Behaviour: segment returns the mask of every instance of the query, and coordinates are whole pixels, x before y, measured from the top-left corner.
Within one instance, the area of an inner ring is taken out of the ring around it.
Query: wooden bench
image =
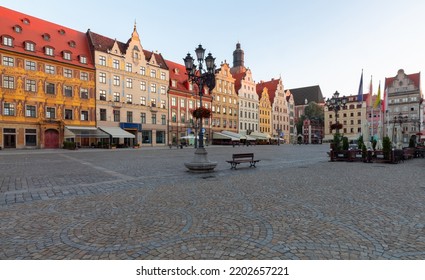
[[[233,154],[232,156],[232,160],[225,161],[231,164],[231,169],[236,169],[236,166],[241,163],[248,162],[246,163],[250,163],[250,167],[256,167],[255,164],[261,160],[254,160],[254,154],[252,153],[242,153],[238,154]]]

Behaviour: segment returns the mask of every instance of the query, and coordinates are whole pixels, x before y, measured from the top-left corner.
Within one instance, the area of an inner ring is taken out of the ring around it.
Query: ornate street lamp
[[[335,113],[335,118],[336,134],[340,134],[339,133],[338,112],[342,109],[345,109],[347,105],[348,100],[345,96],[341,97],[339,97],[339,93],[337,90],[333,95],[331,99],[327,98],[325,106],[329,109],[327,110],[333,110]]]
[[[207,109],[203,107],[202,98],[205,93],[205,89],[206,87],[210,93],[214,89],[215,85],[215,59],[210,52],[204,59],[205,54],[205,50],[200,44],[195,50],[198,65],[196,65],[193,57],[188,53],[184,59],[185,66],[189,81],[197,85],[200,104],[199,108],[197,108],[197,116],[199,120],[199,127],[198,144],[193,161],[189,163],[185,163],[185,165],[191,172],[212,172],[218,162],[210,162],[207,158],[207,153],[204,147],[204,136],[203,119],[205,115],[203,112]]]

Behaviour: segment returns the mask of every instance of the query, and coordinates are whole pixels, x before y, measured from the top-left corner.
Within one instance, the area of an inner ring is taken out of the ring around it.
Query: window
[[[47,107],[46,110],[46,118],[51,119],[55,119],[55,108],[53,107]]]
[[[65,68],[64,71],[64,77],[68,78],[72,78],[73,73],[71,69],[69,69]]]
[[[120,110],[113,110],[114,122],[120,122]]]
[[[119,60],[114,59],[113,62],[113,68],[115,69],[119,69],[120,65],[120,64]]]
[[[171,104],[172,106],[176,106],[176,97],[172,97],[171,100]]]
[[[65,119],[68,120],[72,120],[73,118],[73,110],[71,109],[65,109]]]
[[[120,102],[120,93],[116,92],[114,92],[114,97],[113,101],[116,102]]]
[[[43,39],[46,41],[50,41],[50,35],[46,33],[42,35]]]
[[[3,45],[12,47],[13,45],[13,40],[12,38],[7,36],[3,36]]]
[[[147,144],[151,143],[152,133],[152,131],[142,131],[142,143],[146,143]]]
[[[100,72],[99,75],[99,83],[107,84],[106,83],[106,73]]]
[[[145,67],[141,66],[143,67],[140,67],[140,74],[142,75],[146,75],[146,72]]]
[[[54,56],[54,49],[50,47],[45,47],[45,54],[49,56]]]
[[[101,121],[105,121],[107,120],[107,116],[106,109],[100,109],[100,119]]]
[[[155,98],[151,98],[151,105],[152,107],[156,107],[156,99]]]
[[[141,81],[140,85],[140,89],[143,91],[146,91],[146,82],[145,81]]]
[[[25,50],[32,52],[36,51],[35,50],[35,44],[32,42],[25,42]]]
[[[126,68],[124,69],[128,72],[132,72],[132,64],[130,63],[126,63]]]
[[[162,125],[166,125],[166,115],[161,115],[161,123]]]
[[[25,69],[28,70],[35,71],[36,69],[36,63],[33,61],[26,61],[25,64]]]
[[[115,86],[119,86],[120,84],[120,77],[115,75],[114,74],[113,85]]]
[[[73,95],[73,90],[72,86],[64,86],[64,93],[66,97],[72,97]]]
[[[128,104],[132,104],[132,94],[127,94],[126,98],[127,97],[126,103],[127,102]]]
[[[36,82],[35,80],[31,80],[27,79],[25,82],[25,90],[31,92],[36,92]]]
[[[80,79],[84,81],[88,81],[88,73],[86,72],[81,72],[80,75]]]
[[[155,78],[156,78],[156,70],[152,69],[150,72],[150,77]]]
[[[66,60],[71,60],[71,53],[69,52],[65,52],[64,50],[63,54],[63,58]]]
[[[166,73],[165,72],[161,72],[161,80],[166,80]]]
[[[126,81],[126,87],[128,88],[132,88],[132,79],[131,78],[127,78]]]
[[[127,122],[129,123],[133,123],[133,112],[131,111],[127,111]]]
[[[102,66],[106,66],[106,57],[104,56],[99,56],[99,64]]]
[[[22,27],[18,25],[15,25],[13,28],[16,33],[21,33],[22,31]]]
[[[55,94],[55,84],[47,82],[46,84],[46,88],[45,92],[48,94]]]
[[[156,115],[154,112],[151,117],[152,119],[152,124],[156,124],[157,118],[156,119]]]
[[[162,109],[166,109],[166,101],[165,100],[161,100],[161,107]]]
[[[194,108],[194,104],[193,100],[189,100],[189,109],[193,109]]]
[[[50,74],[55,74],[55,67],[51,65],[46,65],[45,68],[45,73]]]
[[[81,88],[80,91],[80,98],[83,99],[88,99],[89,97],[88,89],[84,88]]]
[[[180,99],[180,107],[183,108],[185,107],[185,99]]]
[[[165,95],[166,93],[166,86],[161,86],[160,91],[160,93]]]
[[[3,65],[6,66],[12,66],[13,68],[14,64],[14,58],[6,56],[3,56]]]
[[[142,97],[144,96],[140,97],[140,104],[144,106],[146,106],[146,97]]]
[[[140,116],[141,120],[141,124],[146,124],[146,113],[141,113]]]
[[[25,129],[25,145],[28,146],[36,146],[37,144],[37,133],[36,129]]]
[[[165,131],[157,131],[156,134],[156,143],[159,144],[165,144]]]
[[[106,101],[106,90],[99,90],[99,100]]]
[[[80,63],[85,64],[87,64],[87,58],[84,56],[80,56]]]
[[[177,118],[176,115],[177,115],[175,111],[172,111],[172,122],[177,122]]]
[[[12,103],[5,102],[3,105],[3,114],[6,116],[14,116],[15,114],[15,105],[16,104]]]
[[[88,111],[81,111],[81,120],[84,121],[88,121],[89,120],[88,117]]]
[[[152,93],[156,93],[156,84],[152,83],[151,86],[151,91]]]
[[[15,78],[10,76],[3,76],[3,88],[14,89],[15,87]]]

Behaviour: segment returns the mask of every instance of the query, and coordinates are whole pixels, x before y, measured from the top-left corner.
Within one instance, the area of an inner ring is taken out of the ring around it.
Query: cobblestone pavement
[[[326,156],[328,145],[231,147],[207,146],[210,160],[219,162],[215,173],[195,174],[187,172],[183,163],[192,160],[194,149],[143,148],[139,149],[107,150],[94,149],[73,151],[60,150],[0,151],[0,259],[425,259],[425,196],[424,175],[425,159],[415,159],[399,164],[329,162]],[[235,152],[253,151],[260,161],[255,169],[242,164],[235,171],[225,161]]]

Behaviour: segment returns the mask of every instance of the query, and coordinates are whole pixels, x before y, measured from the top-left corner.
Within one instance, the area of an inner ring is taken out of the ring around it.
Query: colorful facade
[[[257,92],[259,96],[259,132],[264,134],[271,135],[272,131],[272,107],[267,87],[261,87],[261,91],[260,91],[260,87],[257,83]]]
[[[256,85],[252,75],[252,71],[244,66],[244,53],[239,43],[236,44],[236,49],[233,53],[233,66],[230,70],[235,80],[235,90],[238,96],[239,112],[239,117],[238,132],[241,134],[249,134],[259,131],[259,117],[258,113],[259,107],[259,100],[256,91]]]
[[[191,145],[195,145],[196,138],[199,133],[198,127],[199,127],[192,115],[193,110],[200,106],[199,93],[198,87],[188,81],[188,76],[184,65],[167,60],[166,62],[170,73],[170,80],[168,97],[169,107],[168,123],[169,125],[169,145],[176,145],[183,143]],[[204,118],[203,123],[205,142],[209,144],[212,140],[211,118]],[[206,90],[202,98],[203,107],[211,109],[211,96]]]
[[[0,7],[1,20],[0,31],[1,42],[0,47],[1,75],[0,98],[0,147],[7,148],[60,148],[66,137],[66,127],[84,127],[95,130],[95,72],[88,44],[86,34],[2,7]],[[80,145],[88,143],[100,136],[95,133],[80,139]]]
[[[167,142],[167,126],[168,100],[167,96],[169,80],[169,72],[166,64],[161,54],[147,51],[143,49],[135,24],[134,29],[127,43],[123,43],[88,30],[87,34],[93,53],[96,69],[96,103],[97,124],[101,129],[110,132],[113,143],[128,146],[138,145],[145,146],[165,146]]]
[[[212,93],[213,97],[212,112],[212,128],[213,132],[220,132],[224,130],[233,132],[237,133],[238,129],[238,97],[235,90],[235,80],[231,74],[229,64],[225,62],[221,64],[221,68],[216,71],[216,85]]]

